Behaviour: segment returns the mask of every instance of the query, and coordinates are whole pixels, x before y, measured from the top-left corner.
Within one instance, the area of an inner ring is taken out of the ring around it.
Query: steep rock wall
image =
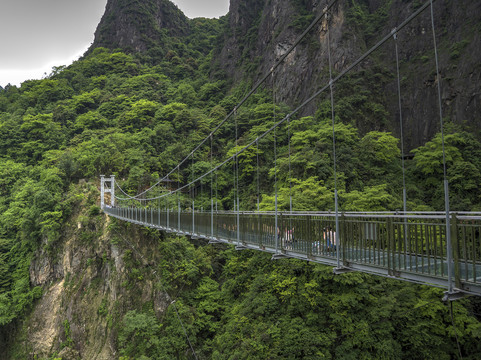
[[[289,56],[276,73],[273,82],[277,95],[276,101],[299,104],[328,82],[328,66],[327,25],[330,30],[331,52],[334,74],[343,70],[368,49],[416,10],[424,2],[418,1],[395,0],[388,2],[375,0],[355,1],[340,1],[333,7],[329,24],[324,20]],[[278,58],[287,50],[315,16],[321,13],[327,2],[303,0],[275,0],[267,2],[232,0],[229,15],[229,29],[224,38],[225,45],[220,52],[220,63],[229,76],[237,80],[246,76],[256,79],[269,70]],[[440,64],[443,112],[448,121],[466,126],[475,131],[479,130],[480,106],[480,68],[481,48],[475,44],[480,44],[481,2],[464,1],[435,1],[434,13]],[[402,108],[408,149],[424,144],[439,130],[439,117],[437,87],[435,75],[433,37],[431,27],[430,8],[399,33],[399,53],[401,64],[402,90]],[[376,129],[389,130],[399,134],[399,114],[397,97],[394,43],[390,41],[356,69],[352,73],[368,71],[377,72],[379,68],[386,72],[384,81],[372,84],[385,97],[381,101],[387,110],[388,118],[376,125]],[[314,114],[321,99],[313,102],[303,111],[303,115]],[[373,130],[373,126],[353,118],[354,123],[363,131]]]
[[[160,44],[165,36],[180,36],[188,33],[189,25],[188,18],[171,2],[167,0],[150,0],[140,1],[118,0],[108,0],[105,12],[95,33],[95,39],[91,48],[104,47],[113,49],[120,48],[132,51],[146,51],[153,44]]]
[[[112,225],[107,216],[89,210],[89,204],[82,202],[75,211],[68,224],[63,230],[62,240],[54,251],[41,249],[35,255],[30,267],[30,279],[32,286],[42,286],[43,295],[27,318],[18,323],[4,349],[7,353],[0,357],[6,359],[59,357],[65,360],[87,359],[102,360],[118,358],[117,329],[115,325],[119,323],[127,311],[147,303],[151,304],[158,318],[163,314],[169,303],[167,295],[155,287],[156,281],[148,268],[140,260],[140,255],[150,260],[154,255],[150,249],[155,246],[150,237],[143,235],[140,228],[133,228],[119,236],[119,231],[112,231]],[[136,276],[132,274],[132,266],[140,267]],[[130,243],[139,253],[133,253]],[[129,244],[121,240],[129,237]],[[94,195],[96,199],[98,194],[96,189]]]
[[[292,106],[300,104],[320,88],[326,85],[329,79],[327,29],[330,33],[332,67],[335,75],[345,69],[363,53],[403,21],[425,2],[417,0],[365,1],[338,0],[331,10],[329,23],[324,19],[287,58],[267,85],[276,89],[276,102],[285,102]],[[328,0],[231,0],[227,24],[214,61],[234,84],[243,79],[257,80],[272,67],[316,16],[321,14]],[[437,0],[434,9],[441,79],[443,117],[449,122],[465,126],[476,133],[480,129],[481,97],[480,44],[481,3],[467,0]],[[440,127],[433,41],[429,7],[422,15],[407,26],[398,36],[399,56],[401,62],[403,130],[406,135],[405,145],[410,149],[420,146],[433,137]],[[184,36],[190,32],[189,21],[176,6],[167,0],[151,0],[143,2],[120,0],[109,0],[105,13],[97,29],[92,49],[101,46],[142,52],[162,44],[166,36]],[[353,70],[352,75],[366,72],[372,76],[364,80],[362,86],[367,98],[376,99],[380,112],[368,111],[364,114],[349,114],[350,118],[341,120],[351,122],[364,132],[372,130],[388,130],[400,135],[394,44],[391,40]],[[324,94],[304,108],[301,115],[313,115],[328,95]],[[342,102],[350,92],[336,84],[336,103]],[[353,104],[354,107],[370,106],[365,103]]]

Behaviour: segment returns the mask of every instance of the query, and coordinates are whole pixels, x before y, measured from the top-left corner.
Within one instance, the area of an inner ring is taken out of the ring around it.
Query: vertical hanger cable
[[[328,50],[329,72],[330,79],[329,82],[330,90],[331,112],[332,121],[333,141],[333,161],[334,183],[335,191],[334,195],[335,205],[335,217],[336,227],[335,231],[336,235],[334,237],[331,241],[335,245],[337,262],[337,267],[340,268],[341,267],[340,260],[340,235],[339,218],[338,195],[338,191],[337,187],[338,183],[337,172],[337,165],[336,142],[335,119],[334,94],[332,72],[331,44],[330,37],[329,19],[330,17],[328,12],[327,14],[327,7],[326,10],[326,22],[327,30]]]
[[[445,145],[444,127],[442,106],[441,89],[441,78],[439,68],[439,62],[435,29],[434,18],[433,0],[430,1],[431,18],[431,22],[433,38],[435,60],[438,100],[442,144],[443,162],[443,171],[444,185],[445,203],[446,225],[446,249],[448,280],[448,294],[453,293],[454,289],[453,278],[453,267],[452,260],[453,256],[451,242],[450,213],[449,186],[447,174],[447,169]]]

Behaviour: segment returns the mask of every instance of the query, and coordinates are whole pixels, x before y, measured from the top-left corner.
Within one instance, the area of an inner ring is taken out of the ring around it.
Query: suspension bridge
[[[481,296],[481,212],[450,212],[449,187],[443,135],[443,178],[439,180],[444,187],[445,209],[440,212],[414,212],[407,209],[405,173],[401,81],[398,41],[398,34],[412,21],[423,14],[430,19],[426,25],[432,29],[438,102],[440,129],[443,130],[443,115],[433,0],[427,1],[351,64],[334,77],[331,55],[331,33],[329,28],[335,1],[330,2],[304,32],[224,119],[181,161],[154,185],[136,195],[131,195],[123,189],[114,176],[101,176],[101,207],[105,213],[120,220],[192,237],[206,239],[211,243],[224,243],[234,245],[238,250],[249,249],[271,253],[274,259],[295,258],[333,266],[336,274],[357,271],[444,288],[446,300],[453,300],[468,294]],[[394,42],[394,46],[401,135],[401,157],[403,173],[403,210],[387,212],[348,212],[340,209],[338,198],[338,185],[335,118],[334,109],[336,83],[387,42]],[[334,173],[334,211],[295,211],[291,193],[289,211],[280,211],[278,205],[277,132],[283,127],[288,132],[289,164],[289,178],[291,177],[290,122],[292,117],[314,100],[326,93],[330,99],[332,116],[332,157]],[[326,30],[329,76],[327,83],[285,117],[277,119],[274,106],[272,127],[249,142],[241,144],[237,121],[237,112],[259,88],[275,77],[276,71],[309,33],[318,27],[321,22]],[[257,171],[257,209],[242,209],[239,196],[239,156],[249,149],[255,149],[259,168],[259,145],[261,141],[271,141],[274,152],[274,170],[273,190],[275,210],[270,212],[260,211],[259,200],[262,196],[259,189],[259,174]],[[235,148],[223,159],[213,158],[213,142],[220,129],[230,123],[235,126]],[[229,210],[218,210],[217,174],[227,169],[232,172],[233,207]],[[196,159],[205,163],[205,152],[210,160],[210,169],[199,174],[194,171]],[[121,196],[116,196],[116,190],[121,192]]]

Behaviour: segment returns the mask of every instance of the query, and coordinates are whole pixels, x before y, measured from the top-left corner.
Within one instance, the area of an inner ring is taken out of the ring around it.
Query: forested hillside
[[[180,31],[148,33],[160,35],[161,43],[148,42],[148,49],[94,47],[72,66],[55,68],[47,78],[0,89],[0,354],[6,359],[192,359],[194,349],[199,359],[448,359],[478,359],[481,354],[481,301],[469,297],[451,304],[441,302],[442,290],[356,273],[334,276],[331,268],[291,259],[272,262],[269,256],[162,233],[109,219],[99,209],[99,176],[114,174],[125,189],[137,194],[173,168],[230,113],[252,86],[256,73],[243,68],[241,79],[235,79],[217,59],[227,41],[229,18],[188,20],[178,15]],[[377,67],[375,60],[344,79],[336,89],[336,129],[340,206],[342,211],[380,211],[402,209],[402,168],[399,136],[389,129],[384,86],[393,76],[389,69]],[[329,99],[320,99],[311,113],[291,118],[289,129],[278,132],[279,208],[289,210],[289,195],[293,195],[294,210],[328,210],[334,208],[331,107]],[[444,130],[452,210],[481,211],[481,141],[473,132],[472,122],[446,121]],[[438,133],[410,151],[406,172],[409,211],[444,210],[441,137]],[[236,115],[241,141],[247,142],[273,125],[273,116],[280,118],[292,110],[292,104],[275,96],[269,83],[248,100]],[[256,176],[260,177],[261,210],[273,210],[274,151],[267,143],[261,151],[258,176],[254,165],[256,152],[245,152],[241,158],[240,191],[242,209],[251,210],[256,208]],[[218,163],[235,148],[233,124],[229,124],[216,140],[213,156]],[[234,196],[229,172],[218,174],[218,196],[221,209],[231,210]],[[351,1],[345,9],[347,16],[357,21],[358,31],[373,31],[365,22],[363,2]],[[205,152],[194,170],[199,174],[210,167],[210,153]],[[300,19],[296,32],[300,32],[309,18]],[[453,50],[463,52],[468,43]],[[187,341],[179,315],[192,346]],[[296,7],[306,3],[292,0]]]

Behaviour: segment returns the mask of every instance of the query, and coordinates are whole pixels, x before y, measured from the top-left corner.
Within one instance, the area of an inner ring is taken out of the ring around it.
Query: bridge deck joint
[[[285,254],[281,253],[276,253],[278,254],[273,254],[271,260],[276,260],[288,258],[290,257]]]
[[[223,244],[223,242],[214,238],[210,238],[209,242],[207,243],[210,244]]]
[[[444,292],[444,295],[442,299],[443,302],[449,302],[458,300],[463,298],[467,296],[468,294],[458,289],[454,288],[452,291],[448,291]]]
[[[352,272],[356,271],[356,270],[343,266],[339,266],[341,267],[336,267],[333,269],[333,273],[336,275],[344,274],[345,273]]]

